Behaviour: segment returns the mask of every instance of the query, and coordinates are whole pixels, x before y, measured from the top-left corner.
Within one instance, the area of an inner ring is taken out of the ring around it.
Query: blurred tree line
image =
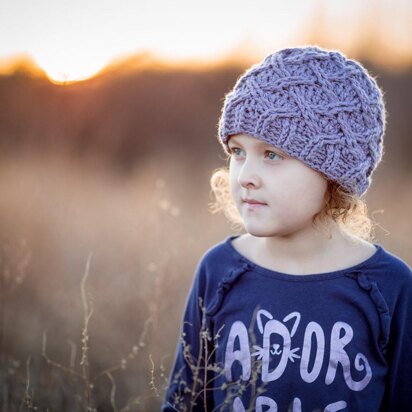
[[[160,151],[171,154],[187,155],[188,159],[210,162],[217,154],[217,124],[224,96],[233,86],[237,78],[247,67],[235,62],[226,62],[211,67],[197,68],[144,64],[145,56],[135,56],[133,69],[128,68],[126,62],[105,70],[97,76],[85,81],[63,85],[52,84],[45,76],[35,75],[28,70],[20,69],[13,74],[0,76],[0,148],[2,155],[18,154],[22,152],[31,154],[60,152],[75,158],[99,157],[114,167],[127,172],[142,157],[154,155]],[[412,130],[412,119],[409,113],[412,102],[412,68],[398,72],[390,72],[363,62],[384,90],[388,114],[388,123],[385,142],[386,164],[409,172],[412,167],[409,159],[412,143],[410,137]],[[139,58],[142,63],[139,69]]]

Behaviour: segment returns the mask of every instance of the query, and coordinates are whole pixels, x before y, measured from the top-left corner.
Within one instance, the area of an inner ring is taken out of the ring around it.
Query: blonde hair
[[[313,216],[312,221],[315,227],[322,230],[328,235],[330,235],[327,227],[327,223],[330,219],[339,224],[342,230],[350,234],[370,242],[374,242],[374,228],[376,224],[369,218],[367,206],[365,202],[356,195],[351,194],[344,190],[341,185],[328,179],[324,176],[327,181],[327,189],[325,193],[324,206],[318,213]],[[234,230],[239,231],[243,229],[243,222],[239,213],[235,206],[230,192],[229,181],[229,171],[228,167],[222,167],[214,171],[211,177],[210,182],[212,192],[216,200],[208,205],[211,213],[223,212],[231,224]]]

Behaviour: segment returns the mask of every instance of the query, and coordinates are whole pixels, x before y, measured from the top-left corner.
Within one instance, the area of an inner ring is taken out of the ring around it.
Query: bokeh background
[[[208,248],[235,232],[223,216],[210,214],[208,206],[212,199],[208,182],[213,170],[225,165],[224,154],[217,140],[217,124],[224,96],[244,69],[278,48],[306,44],[340,49],[350,57],[361,60],[385,91],[388,116],[384,159],[374,175],[373,184],[366,195],[371,216],[378,222],[376,241],[412,265],[411,245],[412,155],[412,3],[405,0],[327,0],[254,1],[232,0],[203,2],[178,0],[52,1],[0,0],[0,410],[86,411],[158,410],[175,350],[183,307],[198,260]]]

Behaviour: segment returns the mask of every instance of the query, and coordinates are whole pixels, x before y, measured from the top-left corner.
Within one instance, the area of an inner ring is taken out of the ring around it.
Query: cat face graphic
[[[292,312],[283,319],[282,323],[275,319],[271,313],[263,309],[258,311],[256,317],[259,331],[265,338],[265,329],[267,332],[266,326],[269,325],[279,331],[279,333],[284,337],[284,344],[291,341],[291,339],[295,334],[300,322],[301,317],[299,312]],[[256,351],[251,354],[260,360],[267,358],[267,351],[270,355],[277,356],[282,355],[283,350],[280,344],[276,343],[269,345],[262,345],[264,346],[253,345],[254,350]],[[299,348],[292,349],[289,346],[287,359],[293,363],[295,358],[299,358],[301,357],[295,353],[301,349]],[[291,330],[289,331],[284,324],[292,319],[295,319]],[[268,319],[265,325],[263,320],[264,318]]]

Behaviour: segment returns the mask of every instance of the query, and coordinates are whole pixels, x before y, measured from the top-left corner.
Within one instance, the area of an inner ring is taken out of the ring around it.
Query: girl
[[[199,262],[185,311],[182,331],[163,411],[350,411],[406,411],[412,408],[412,274],[407,264],[371,240],[372,225],[361,197],[371,184],[371,175],[382,157],[382,139],[385,127],[385,111],[381,92],[375,81],[360,64],[336,52],[313,47],[284,49],[272,54],[246,71],[226,97],[219,125],[219,138],[230,159],[229,172],[217,171],[212,178],[212,187],[229,217],[235,216],[247,232],[243,235],[230,236],[207,251]]]

